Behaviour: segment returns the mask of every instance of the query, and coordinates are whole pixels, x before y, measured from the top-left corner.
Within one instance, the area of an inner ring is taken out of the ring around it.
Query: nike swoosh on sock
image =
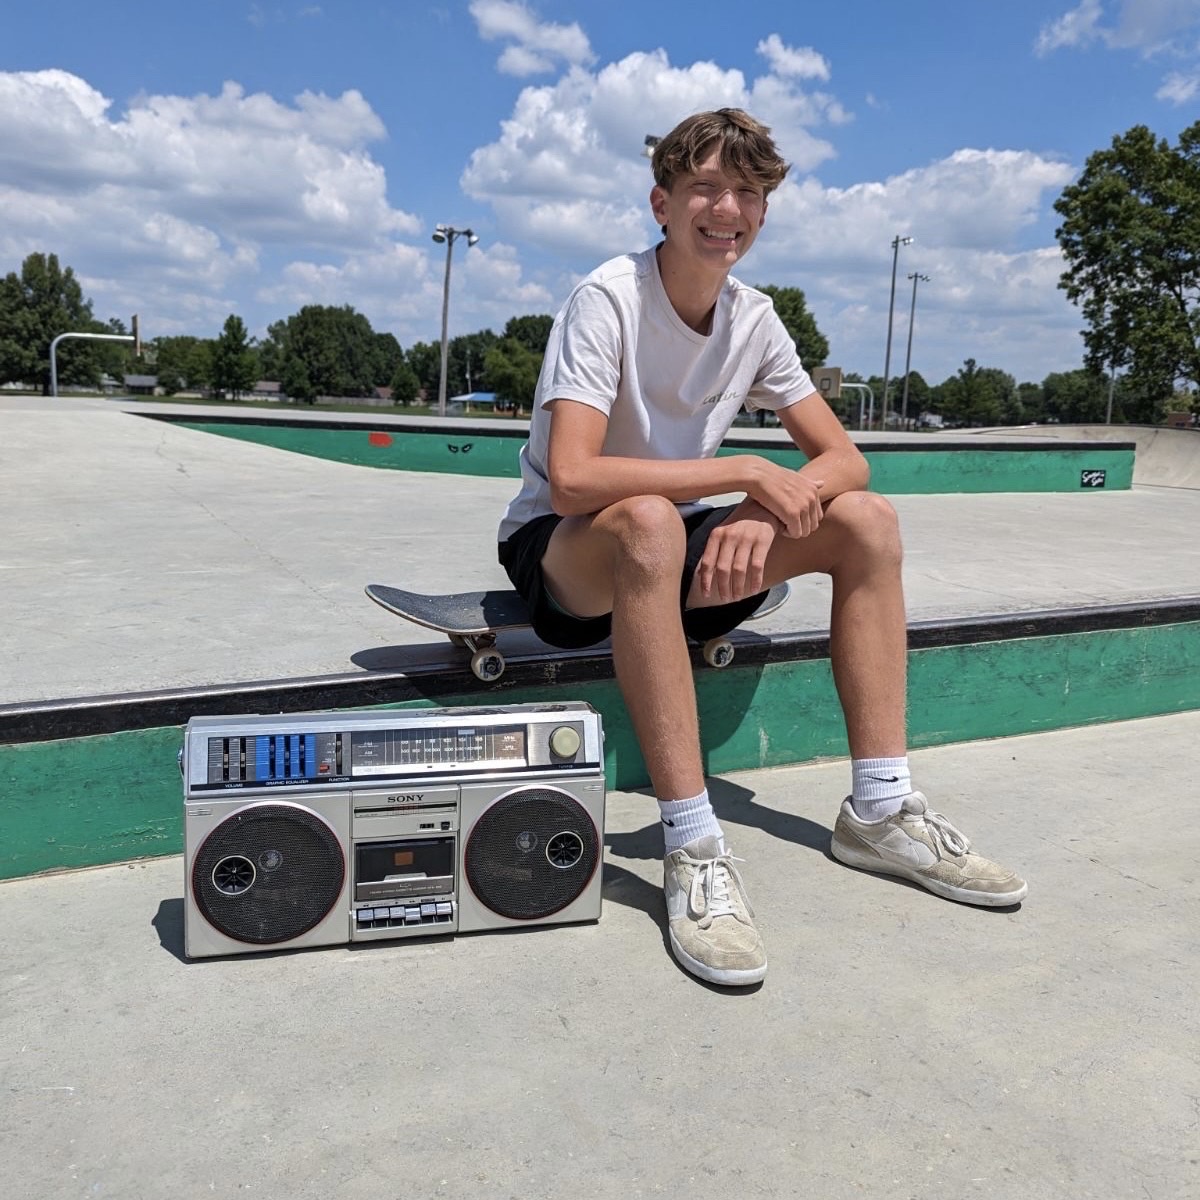
[[[663,824],[674,829],[675,825],[674,821],[669,820],[662,816],[661,820]]]
[[[893,783],[899,781],[899,776],[888,777],[868,776],[866,777],[877,781]]]

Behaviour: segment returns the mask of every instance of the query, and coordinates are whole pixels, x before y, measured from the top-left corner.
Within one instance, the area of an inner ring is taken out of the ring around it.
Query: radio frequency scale
[[[599,919],[604,810],[603,739],[599,714],[585,703],[432,710],[193,718],[188,724],[180,758],[184,787],[185,953],[193,958]]]

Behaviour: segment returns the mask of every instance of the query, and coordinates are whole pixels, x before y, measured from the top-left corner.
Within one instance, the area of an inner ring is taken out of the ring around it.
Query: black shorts
[[[528,522],[498,547],[498,556],[515,588],[529,606],[533,630],[542,641],[559,648],[576,649],[594,645],[608,638],[611,632],[611,614],[590,618],[576,617],[562,611],[547,594],[541,563],[551,537],[562,517],[550,514]],[[765,592],[723,605],[688,610],[684,608],[695,571],[703,554],[711,531],[734,510],[732,506],[702,509],[683,518],[687,539],[685,559],[680,588],[680,600],[685,634],[692,640],[703,641],[726,634],[742,623],[763,602]]]

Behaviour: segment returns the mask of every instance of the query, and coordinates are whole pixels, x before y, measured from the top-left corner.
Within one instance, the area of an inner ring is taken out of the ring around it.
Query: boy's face
[[[667,242],[672,254],[681,253],[694,260],[728,272],[749,250],[765,220],[767,201],[760,186],[740,176],[727,174],[721,167],[719,149],[714,148],[693,172],[677,177],[669,190],[656,185],[651,192],[652,211],[657,222],[667,228]]]

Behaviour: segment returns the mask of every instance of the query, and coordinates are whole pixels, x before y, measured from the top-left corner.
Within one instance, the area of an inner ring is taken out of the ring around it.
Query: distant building
[[[274,381],[260,380],[255,384],[251,394],[254,398],[270,400],[279,400],[281,396],[281,386],[279,382]]]
[[[157,375],[123,375],[123,385],[126,392],[132,395],[155,395],[160,394],[157,385]]]

